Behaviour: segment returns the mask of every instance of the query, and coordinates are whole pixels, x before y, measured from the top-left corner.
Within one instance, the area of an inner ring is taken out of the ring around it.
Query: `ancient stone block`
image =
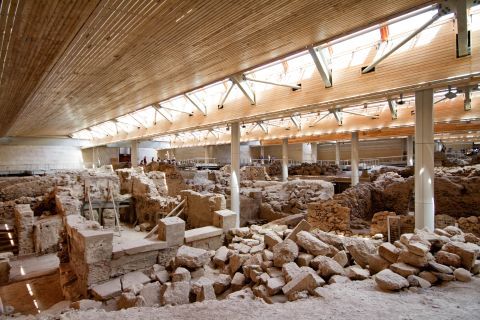
[[[213,219],[213,225],[224,230],[224,232],[226,232],[230,229],[236,227],[236,223],[237,215],[236,213],[230,210],[226,209],[222,210],[219,210],[214,212]]]
[[[158,239],[167,242],[168,246],[176,246],[184,244],[185,230],[185,221],[177,217],[169,217],[160,220],[158,224]]]

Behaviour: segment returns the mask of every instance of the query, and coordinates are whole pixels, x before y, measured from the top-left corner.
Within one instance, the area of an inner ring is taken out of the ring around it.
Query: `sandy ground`
[[[448,319],[480,319],[480,278],[476,278],[470,283],[452,282],[445,285],[415,292],[411,290],[393,293],[383,292],[376,288],[373,280],[357,281],[346,284],[335,284],[328,287],[326,298],[312,298],[305,300],[280,304],[269,305],[259,301],[234,300],[212,301],[172,307],[152,308],[134,308],[108,313],[102,310],[92,310],[80,312],[72,311],[62,315],[61,319],[100,319],[104,320],[115,319],[186,319],[190,320],[203,319],[302,319],[371,319],[433,319],[437,320]]]

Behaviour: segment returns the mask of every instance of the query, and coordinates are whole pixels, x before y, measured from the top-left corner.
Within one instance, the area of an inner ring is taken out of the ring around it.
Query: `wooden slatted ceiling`
[[[455,30],[452,26],[452,21],[440,23],[437,34],[428,45],[417,46],[407,51],[395,53],[382,62],[373,73],[361,75],[361,65],[351,66],[333,66],[333,87],[327,89],[316,71],[311,78],[302,81],[302,90],[293,91],[283,87],[276,87],[257,93],[257,104],[252,107],[244,96],[237,99],[227,99],[224,109],[211,108],[207,117],[197,114],[192,117],[185,116],[181,121],[176,121],[171,124],[164,121],[148,129],[143,129],[129,133],[103,139],[99,143],[112,143],[118,141],[157,136],[178,130],[193,130],[203,125],[221,125],[233,119],[244,119],[250,117],[260,117],[265,114],[287,110],[294,110],[298,107],[319,104],[319,109],[326,109],[338,105],[338,100],[347,99],[352,103],[359,103],[352,101],[367,94],[382,91],[386,91],[453,77],[460,75],[465,75],[480,71],[480,44],[477,40],[472,42],[472,55],[457,60],[455,52]],[[472,39],[480,39],[480,30],[474,30],[471,35]],[[365,61],[372,61],[374,52],[372,51]]]
[[[114,0],[86,1],[20,0],[19,23],[15,25],[11,50],[16,53],[7,55],[8,65],[5,81],[1,86],[0,109],[5,115],[0,121],[0,134],[19,135],[64,135],[115,117],[281,56],[306,46],[361,27],[408,9],[431,2],[426,0],[390,1],[375,0],[349,1],[306,0],[302,1],[278,0],[244,0],[240,1],[220,0],[201,1],[149,0],[138,1]]]

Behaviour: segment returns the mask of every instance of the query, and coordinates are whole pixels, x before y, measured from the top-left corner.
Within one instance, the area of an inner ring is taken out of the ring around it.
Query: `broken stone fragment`
[[[368,255],[376,253],[376,249],[370,241],[366,240],[356,239],[350,238],[348,243],[346,244],[346,248],[353,258],[357,264],[364,268],[368,265]]]
[[[378,254],[384,259],[390,262],[390,263],[394,263],[397,261],[400,251],[399,249],[390,243],[386,242],[380,245],[378,249]]]
[[[345,275],[352,280],[364,280],[369,278],[370,276],[369,270],[361,268],[360,266],[355,265],[353,266],[347,267],[345,270]]]
[[[430,245],[428,242],[428,246],[426,243],[414,241],[410,241],[407,245],[409,252],[422,257],[426,255],[429,251],[430,249]]]
[[[327,279],[334,275],[344,275],[344,271],[343,267],[336,262],[336,261],[331,258],[324,256],[318,256],[312,260],[311,265],[314,268],[318,270],[318,274],[323,278],[327,278]]]
[[[461,257],[462,265],[466,270],[471,270],[477,258],[480,253],[480,246],[470,243],[465,243],[453,241],[446,244],[442,248],[442,250],[452,253],[456,254]]]
[[[405,251],[401,251],[400,256],[399,254],[398,262],[403,262],[410,265],[420,268],[423,268],[427,266],[428,262],[427,256],[419,256],[408,251],[409,250],[403,250]]]
[[[264,236],[264,242],[267,248],[271,249],[272,248],[283,241],[281,237],[278,236],[275,232],[271,231],[268,231]]]
[[[431,260],[428,264],[432,271],[438,272],[446,274],[452,274],[453,270],[449,267],[439,263],[432,261]]]
[[[300,253],[296,261],[299,266],[309,266],[311,261],[314,257],[313,255],[306,253]]]
[[[125,309],[135,307],[140,307],[145,306],[145,301],[143,297],[141,296],[136,296],[131,292],[124,292],[126,293],[122,293],[117,301],[117,308],[120,309]]]
[[[460,267],[462,263],[460,256],[456,254],[441,250],[435,254],[435,258],[436,262],[437,262],[444,265],[449,266],[456,268]]]
[[[395,273],[389,269],[386,269],[381,271],[375,275],[375,281],[379,288],[383,290],[393,291],[402,289],[409,286],[409,282],[403,277]]]
[[[232,280],[230,276],[226,274],[220,274],[214,278],[214,282],[213,285],[215,293],[216,294],[218,295],[222,293],[226,290],[228,289]]]
[[[189,281],[191,280],[191,276],[190,272],[186,269],[182,267],[177,267],[171,277],[172,278],[172,282],[178,282]]]
[[[139,293],[139,295],[143,297],[145,302],[145,306],[149,307],[160,304],[160,292],[161,284],[158,282],[152,282],[154,283],[149,283],[145,285]]]
[[[287,282],[291,281],[295,276],[302,272],[300,268],[297,264],[293,262],[288,262],[290,263],[285,263],[282,268],[283,277],[284,277]]]
[[[77,301],[73,302],[70,304],[70,308],[83,311],[85,310],[94,309],[98,309],[102,307],[102,302],[93,300],[85,299],[84,299]]]
[[[193,269],[197,268],[202,267],[210,261],[210,257],[209,252],[203,249],[195,248],[183,245],[177,251],[175,258],[175,263],[177,266],[186,267]]]
[[[131,272],[124,275],[120,278],[122,287],[123,289],[124,290],[133,286],[137,284],[145,284],[150,282],[150,278],[140,271],[133,271],[135,272]]]
[[[438,280],[438,278],[431,272],[427,271],[423,271],[419,273],[419,278],[420,276],[423,280],[424,279],[432,284],[435,284]]]
[[[463,231],[457,227],[453,226],[448,226],[443,229],[443,230],[451,236],[459,235],[463,235]]]
[[[297,258],[299,253],[299,249],[296,243],[289,239],[281,243],[275,245],[272,249],[274,257],[273,262],[274,260],[274,266],[278,267],[282,267],[285,263],[292,262]]]
[[[309,253],[315,256],[320,255],[328,255],[331,251],[329,245],[323,242],[313,235],[307,231],[300,231],[296,236],[296,241],[298,245],[304,249]]]
[[[273,261],[273,252],[269,250],[265,249],[264,251],[263,249],[262,256],[263,260],[269,261]]]
[[[420,271],[419,269],[410,265],[400,262],[399,263],[395,263],[391,265],[390,264],[390,269],[394,272],[406,278],[411,275],[418,275]]]
[[[229,249],[227,247],[223,246],[218,249],[217,250],[213,259],[214,264],[219,268],[223,268],[227,262],[228,260],[229,253]]]
[[[232,291],[237,291],[241,289],[245,285],[246,279],[243,273],[237,272],[236,272],[231,282],[231,287]]]
[[[282,278],[284,277],[278,277],[276,278],[269,278],[266,285],[267,291],[270,296],[276,295],[276,294],[280,292],[285,284],[286,284],[284,279]]]
[[[383,258],[377,254],[372,254],[368,256],[368,266],[369,270],[372,275],[377,273],[385,269],[388,269],[391,263]]]
[[[348,258],[347,253],[343,250],[341,250],[333,256],[333,259],[343,267],[346,267],[348,264]]]
[[[251,288],[249,287],[244,288],[244,289],[228,294],[226,298],[230,300],[238,300],[236,299],[245,300],[253,300],[255,297]]]
[[[310,267],[304,266],[303,266],[300,268],[302,272],[307,272],[311,274],[314,278],[316,282],[317,286],[322,286],[326,283],[325,282],[315,271],[315,270]]]
[[[229,264],[230,274],[233,274],[241,268],[244,263],[250,256],[251,255],[245,254],[241,254],[235,253],[230,257],[229,262]]]
[[[328,283],[331,284],[335,284],[335,283],[339,284],[343,284],[346,283],[351,282],[350,278],[349,278],[345,276],[337,275],[335,275],[330,278]]]
[[[313,275],[307,272],[301,272],[301,273],[297,275],[282,288],[283,293],[287,296],[291,295],[290,294],[302,291],[312,291],[317,287],[315,277],[314,279]]]
[[[410,285],[410,286],[415,287],[427,288],[431,287],[431,283],[428,281],[418,276],[414,275],[409,275],[407,279]]]
[[[176,282],[174,283],[167,283],[162,285],[160,293],[160,303],[163,307],[163,305],[176,305],[187,304],[189,303],[190,283],[188,282]]]

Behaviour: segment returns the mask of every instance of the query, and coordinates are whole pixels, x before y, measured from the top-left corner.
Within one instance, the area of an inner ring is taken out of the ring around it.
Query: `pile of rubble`
[[[216,299],[252,299],[258,297],[269,303],[292,301],[313,296],[325,296],[328,284],[363,280],[373,277],[379,289],[394,291],[409,287],[417,290],[451,280],[467,281],[480,272],[480,261],[476,259],[480,253],[480,239],[453,226],[442,229],[436,229],[435,233],[419,230],[414,233],[402,235],[400,240],[392,244],[378,240],[350,237],[343,237],[312,229],[304,219],[292,230],[283,225],[258,226],[230,229],[227,237],[229,244],[214,251],[182,246],[166,266],[156,265],[142,273],[138,271],[123,276],[114,295],[98,297],[110,310],[142,306],[177,305]],[[83,300],[72,306],[86,305],[95,303]]]
[[[336,165],[331,165],[315,163],[303,163],[300,165],[289,167],[289,175],[305,175],[312,176],[326,175],[333,176],[341,173],[341,169]]]

